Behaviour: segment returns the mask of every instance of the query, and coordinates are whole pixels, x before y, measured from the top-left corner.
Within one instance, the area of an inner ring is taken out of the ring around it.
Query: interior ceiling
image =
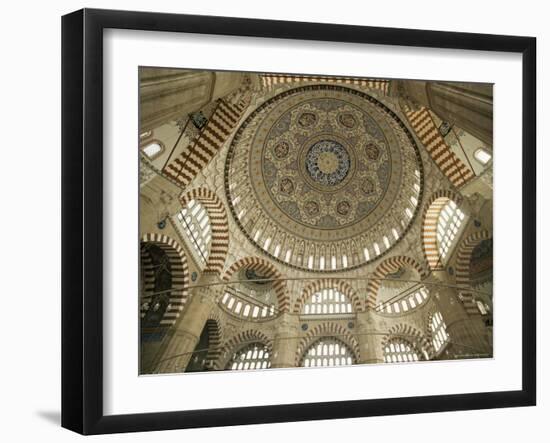
[[[268,100],[251,113],[238,130],[229,149],[225,169],[226,192],[232,213],[239,227],[255,245],[273,258],[294,267],[309,270],[338,270],[360,266],[374,259],[397,243],[412,222],[421,196],[423,180],[420,156],[413,138],[399,118],[377,99],[354,89],[331,85],[316,85],[290,89]]]

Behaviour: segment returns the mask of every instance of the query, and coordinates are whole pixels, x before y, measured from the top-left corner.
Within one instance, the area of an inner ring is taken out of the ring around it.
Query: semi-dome
[[[405,125],[395,113],[376,98],[351,88],[332,85],[312,85],[287,90],[266,101],[248,116],[238,130],[228,151],[225,168],[225,181],[227,197],[231,211],[239,227],[256,246],[272,258],[293,267],[315,271],[335,271],[360,266],[382,255],[400,240],[411,224],[421,197],[423,184],[422,165],[415,141]]]

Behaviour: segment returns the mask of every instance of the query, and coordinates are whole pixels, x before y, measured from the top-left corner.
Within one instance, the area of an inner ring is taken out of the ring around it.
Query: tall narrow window
[[[292,254],[292,249],[288,249],[286,252],[285,258],[285,262],[289,262]]]
[[[153,159],[157,157],[164,151],[164,147],[162,143],[158,141],[154,140],[140,147],[142,151],[148,158]]]
[[[264,369],[271,368],[270,354],[266,346],[259,342],[257,343],[252,343],[243,347],[234,353],[226,368],[232,370],[241,370]]]
[[[363,249],[365,260],[369,260],[370,259],[370,255],[367,247],[364,247],[364,251]]]
[[[482,148],[478,148],[474,153],[474,157],[477,161],[483,165],[487,165],[492,158],[492,155],[486,149]]]
[[[315,293],[306,301],[302,310],[302,315],[334,314],[353,314],[353,307],[347,296],[335,289],[331,288],[326,288]]]
[[[403,339],[394,339],[384,346],[384,360],[386,363],[403,362],[411,362],[418,361],[419,359],[418,353],[413,345],[407,341]]]
[[[152,130],[148,130],[143,132],[139,134],[140,140],[144,140],[149,138],[153,135],[153,131]]]
[[[432,336],[432,340],[435,351],[438,352],[449,342],[450,338],[447,332],[445,323],[440,312],[436,312],[432,317],[429,325]]]
[[[184,231],[187,236],[192,247],[200,261],[204,264],[208,261],[211,239],[211,227],[208,212],[198,200],[191,200],[182,211],[178,214],[178,218]]]
[[[397,314],[403,311],[405,312],[411,309],[413,309],[421,305],[428,298],[429,294],[428,290],[423,284],[412,288],[410,292],[399,296],[399,300],[393,301],[390,298],[390,301],[380,303],[375,307],[376,311],[391,314]]]
[[[438,249],[440,256],[442,259],[447,256],[461,226],[465,217],[464,214],[454,201],[449,200],[446,205],[442,208],[438,218],[437,229],[437,237]]]
[[[302,362],[302,366],[306,367],[341,366],[355,364],[353,354],[349,347],[341,341],[332,337],[327,337],[319,340],[310,346],[305,353]]]

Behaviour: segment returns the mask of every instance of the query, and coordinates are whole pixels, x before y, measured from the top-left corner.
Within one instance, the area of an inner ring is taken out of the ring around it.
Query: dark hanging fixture
[[[160,217],[159,221],[157,223],[157,227],[161,230],[165,228],[167,223],[167,220],[169,216],[168,212],[164,212],[166,213],[164,215]]]

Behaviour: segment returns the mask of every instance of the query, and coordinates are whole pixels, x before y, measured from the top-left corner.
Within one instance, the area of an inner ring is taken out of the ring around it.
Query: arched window
[[[463,222],[465,215],[453,200],[449,200],[441,210],[438,218],[437,229],[437,237],[438,249],[440,256],[442,259],[446,257],[452,245]]]
[[[172,272],[172,263],[165,249],[158,245],[153,243],[142,243],[141,264],[142,279],[141,316],[141,324],[142,328],[157,328],[163,325],[163,320],[166,312],[171,310],[172,306],[170,302],[174,294],[172,294],[173,287]]]
[[[245,346],[236,351],[233,355],[227,366],[227,369],[234,370],[241,370],[264,369],[270,368],[271,366],[270,358],[271,356],[266,345],[259,342],[255,342]]]
[[[188,240],[201,263],[206,264],[209,254],[210,246],[212,235],[210,222],[207,210],[203,206],[199,201],[193,199],[187,203],[186,207],[178,214],[178,218],[184,231],[188,238]]]
[[[276,313],[276,308],[274,303],[267,304],[262,302],[249,294],[238,288],[228,287],[221,300],[221,304],[224,305],[227,310],[236,315],[253,320],[257,320],[274,317]]]
[[[421,305],[427,300],[429,293],[428,289],[423,285],[414,285],[411,290],[407,290],[408,293],[403,294],[393,297],[386,301],[378,304],[376,307],[376,311],[390,314],[395,314],[404,313]]]
[[[152,130],[148,130],[141,133],[140,133],[139,137],[141,141],[145,140],[153,136],[153,132]]]
[[[443,349],[450,339],[446,329],[446,325],[440,312],[436,312],[431,318],[429,325],[429,328],[432,336],[432,340],[435,351],[438,352]]]
[[[164,150],[164,146],[160,141],[154,140],[142,146],[141,145],[141,149],[144,154],[151,159],[153,159],[159,156]]]
[[[474,157],[477,161],[483,165],[487,165],[490,161],[492,158],[492,154],[491,156],[490,152],[483,148],[478,148],[474,153]]]
[[[348,298],[344,294],[333,288],[325,288],[313,294],[306,302],[302,310],[302,315],[344,314],[349,314],[353,313],[352,305]]]
[[[307,367],[317,367],[336,366],[351,365],[355,363],[354,361],[353,354],[349,347],[341,341],[332,337],[327,337],[319,340],[312,344],[305,353],[302,363],[302,366]]]
[[[268,272],[263,273],[253,268],[242,267],[237,274],[238,282],[232,283],[226,286],[224,294],[221,298],[220,303],[224,309],[237,316],[252,321],[259,321],[274,317],[278,312],[278,300],[274,285],[273,275]]]
[[[419,357],[418,353],[413,345],[407,341],[403,339],[393,339],[384,346],[384,360],[386,363],[403,362],[411,362],[418,361]]]

